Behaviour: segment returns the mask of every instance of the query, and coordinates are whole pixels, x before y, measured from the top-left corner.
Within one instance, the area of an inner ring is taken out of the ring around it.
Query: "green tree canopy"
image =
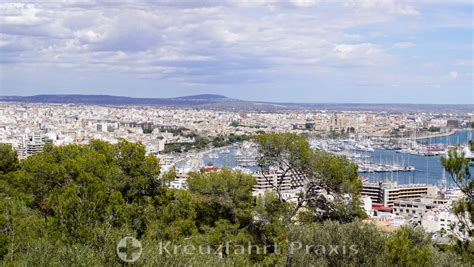
[[[465,195],[453,205],[454,211],[459,221],[456,246],[455,247],[460,254],[462,254],[466,261],[474,261],[474,244],[471,239],[474,238],[474,180],[471,175],[470,168],[470,159],[466,158],[464,153],[459,146],[450,150],[447,157],[441,156],[441,163],[445,169],[450,175],[452,180],[463,193]]]
[[[9,172],[13,171],[17,168],[18,164],[17,154],[16,153],[9,144],[0,144],[0,174],[8,173]]]
[[[382,233],[372,225],[359,222],[356,210],[359,187],[355,166],[344,158],[312,150],[304,137],[291,134],[277,135],[271,134],[258,141],[262,143],[260,161],[262,169],[285,167],[307,179],[302,188],[315,190],[303,191],[295,201],[271,191],[253,197],[254,176],[228,169],[212,172],[192,172],[188,181],[189,190],[167,189],[166,184],[177,176],[173,168],[161,175],[158,158],[146,154],[143,144],[121,140],[116,144],[95,140],[86,145],[46,146],[43,151],[18,162],[13,158],[0,175],[0,265],[11,266],[47,265],[64,266],[117,266],[123,264],[116,254],[116,243],[125,236],[134,236],[143,243],[143,255],[136,264],[150,266],[179,265],[244,266],[266,265],[343,266],[381,265],[397,266],[426,265],[443,266],[458,265],[459,250],[449,246],[439,249],[431,244],[427,236],[409,229],[390,234]],[[209,247],[213,252],[208,254],[188,253],[161,254],[165,242],[182,247]],[[335,245],[348,252],[337,255],[330,252]],[[469,250],[463,249],[464,263],[469,264]],[[291,247],[298,241],[308,250]],[[351,246],[357,246],[358,255],[350,254]],[[328,253],[318,253],[323,244]],[[242,254],[238,246],[247,249]],[[12,155],[10,147],[5,155]]]
[[[201,207],[198,219],[201,223],[213,226],[217,220],[224,219],[234,223],[244,225],[249,224],[251,217],[251,213],[253,205],[252,188],[256,181],[254,177],[240,172],[235,172],[226,168],[217,172],[191,173],[188,182],[189,191],[199,195],[202,199],[203,203]]]
[[[294,189],[299,190],[293,211],[293,215],[297,214],[302,206],[306,204],[306,219],[310,218],[314,220],[337,219],[349,221],[358,216],[363,216],[358,198],[362,188],[362,184],[357,173],[357,165],[350,162],[345,157],[337,156],[325,152],[312,150],[305,136],[292,133],[277,134],[273,133],[257,135],[256,140],[259,146],[259,154],[258,163],[262,173],[272,186],[280,201],[285,202],[291,199],[285,198],[282,191],[283,179],[279,180],[276,184],[266,177],[265,173],[273,169],[277,170],[281,176],[290,175],[298,182]]]

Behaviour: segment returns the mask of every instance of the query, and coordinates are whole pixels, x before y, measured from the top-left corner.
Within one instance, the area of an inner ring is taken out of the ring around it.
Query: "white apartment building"
[[[289,192],[299,188],[303,186],[303,179],[293,174],[289,173],[283,176],[281,172],[270,172],[265,174],[259,173],[255,174],[257,181],[256,185],[253,188],[254,193],[258,194],[264,191],[273,189],[279,186],[282,192]]]
[[[396,200],[419,200],[423,197],[428,197],[435,198],[437,195],[437,189],[435,186],[427,184],[410,184],[398,185],[396,181],[391,181],[387,180],[376,183],[363,183],[363,190],[361,194],[367,196],[371,197],[374,203],[380,203],[387,207],[392,207]]]
[[[417,200],[405,200],[403,199],[395,200],[392,207],[392,212],[397,215],[403,216],[408,219],[415,223],[420,224],[425,214],[431,210],[435,209],[444,205],[451,205],[452,201],[447,199],[433,198],[422,198]]]
[[[168,187],[170,188],[177,189],[187,189],[187,181],[188,177],[186,176],[177,176],[175,180],[170,182]]]
[[[425,214],[421,220],[421,225],[425,230],[425,231],[430,233],[437,232],[444,230],[451,233],[451,226],[456,224],[458,221],[457,217],[456,217],[449,206],[444,206],[439,208],[429,211]]]

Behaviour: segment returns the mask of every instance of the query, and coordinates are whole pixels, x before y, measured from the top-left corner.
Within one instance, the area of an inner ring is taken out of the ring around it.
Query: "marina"
[[[339,155],[345,156],[353,162],[358,164],[360,175],[364,177],[370,182],[376,182],[384,180],[393,180],[400,184],[423,183],[435,185],[440,185],[442,179],[443,168],[440,163],[440,156],[446,154],[445,150],[441,153],[437,153],[434,155],[427,155],[423,153],[407,153],[407,151],[388,149],[382,149],[378,146],[371,143],[369,139],[359,142],[352,140],[315,139],[310,142],[313,148],[320,149]],[[178,161],[175,165],[179,168],[190,169],[206,166],[237,168],[249,172],[254,172],[258,170],[257,163],[255,159],[257,152],[256,146],[250,142],[245,142],[240,144],[198,153],[192,153],[185,158]],[[451,136],[439,137],[431,138],[431,140],[422,139],[417,141],[421,144],[425,142],[437,147],[448,147],[454,145],[466,145],[472,137],[472,131],[460,131]],[[451,184],[448,178],[448,186]]]

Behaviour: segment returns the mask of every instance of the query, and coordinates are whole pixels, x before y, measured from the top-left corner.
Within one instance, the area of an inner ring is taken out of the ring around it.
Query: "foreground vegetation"
[[[194,134],[189,134],[184,137],[189,137],[195,138],[193,143],[173,143],[165,144],[165,148],[163,153],[178,153],[187,152],[192,150],[196,150],[198,151],[213,147],[213,148],[217,148],[232,145],[236,143],[250,140],[251,136],[243,134],[244,135],[236,135],[232,134],[225,136],[220,136],[214,137],[211,141],[208,137],[204,137],[193,133]]]
[[[191,174],[188,190],[169,189],[165,184],[174,177],[173,172],[161,173],[159,161],[154,155],[146,155],[143,145],[122,140],[116,146],[97,140],[83,146],[46,147],[43,151],[19,162],[9,146],[0,145],[0,258],[3,265],[110,266],[123,264],[116,254],[116,243],[125,236],[135,236],[143,245],[142,257],[135,264],[153,266],[181,265],[238,266],[260,265],[329,266],[351,265],[384,266],[451,266],[473,264],[469,254],[452,246],[435,246],[427,235],[418,229],[402,228],[394,233],[382,232],[372,225],[361,221],[365,216],[359,207],[360,182],[357,178],[357,167],[343,158],[311,150],[305,138],[294,134],[264,134],[257,138],[262,156],[258,162],[263,169],[272,166],[297,173],[309,181],[305,186],[306,191],[294,200],[288,199],[275,187],[276,194],[266,194],[257,198],[252,196],[252,187],[256,183],[253,176],[226,169],[216,172]],[[204,253],[186,253],[181,248],[203,246],[212,249]],[[162,250],[164,245],[168,248],[178,246],[177,253]],[[335,197],[332,201],[319,192],[327,191]],[[245,251],[239,249],[250,245],[254,247]]]

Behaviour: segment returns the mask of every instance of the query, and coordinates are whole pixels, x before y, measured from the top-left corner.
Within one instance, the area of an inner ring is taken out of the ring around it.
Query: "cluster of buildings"
[[[20,159],[41,151],[47,143],[59,146],[70,144],[85,144],[94,138],[114,143],[121,138],[134,142],[142,142],[149,153],[162,154],[167,144],[189,144],[194,142],[196,136],[211,138],[230,135],[252,135],[261,131],[270,132],[304,132],[318,134],[336,133],[375,138],[384,138],[395,133],[402,135],[411,131],[423,129],[439,129],[446,131],[466,126],[470,122],[472,114],[425,113],[360,111],[301,110],[278,112],[239,112],[212,110],[134,106],[108,106],[86,105],[0,103],[0,143],[10,143],[17,152]],[[363,206],[369,216],[369,220],[384,224],[388,228],[407,224],[420,226],[429,232],[455,232],[457,219],[453,214],[451,206],[459,197],[458,193],[441,192],[434,185],[422,184],[399,185],[395,182],[387,181],[372,183],[364,181],[362,194]],[[260,173],[252,172],[257,182],[253,190],[255,196],[278,186],[287,199],[296,195],[303,184],[302,179],[290,173],[284,175],[277,172]],[[170,182],[169,186],[178,189],[186,189],[187,173],[179,173],[175,181]],[[178,159],[165,155],[159,155],[162,165],[172,166]],[[180,155],[181,160],[191,155]],[[212,171],[213,167],[206,170]]]
[[[361,193],[362,207],[367,213],[368,217],[368,221],[373,222],[386,230],[395,230],[404,225],[408,225],[418,227],[422,227],[426,232],[440,234],[445,238],[451,234],[455,234],[461,236],[464,234],[458,225],[459,220],[453,211],[452,205],[462,197],[462,192],[459,190],[452,190],[440,189],[434,185],[426,184],[398,184],[394,181],[387,180],[376,183],[369,183],[363,180],[363,189]],[[252,173],[256,178],[256,183],[253,189],[254,196],[262,195],[267,191],[271,191],[278,187],[283,198],[288,199],[295,199],[303,186],[303,182],[302,178],[290,173],[283,174],[275,171],[266,173]],[[176,180],[171,182],[169,186],[176,189],[186,189],[188,176],[183,173],[178,173]],[[213,169],[208,169],[204,171],[215,170]]]
[[[191,133],[207,137],[225,136],[230,134],[251,135],[260,131],[283,132],[293,131],[323,133],[334,132],[377,137],[390,135],[396,129],[401,132],[422,128],[439,127],[446,129],[454,127],[461,127],[470,121],[469,114],[425,113],[399,113],[367,111],[355,111],[301,110],[278,112],[234,112],[230,111],[136,106],[99,106],[95,105],[0,103],[0,143],[10,143],[18,152],[20,157],[25,157],[40,150],[47,142],[55,145],[80,144],[86,143],[93,139],[99,139],[114,143],[120,138],[142,142],[150,153],[158,153],[164,150],[164,146],[169,143],[192,142],[185,133]],[[172,131],[181,128],[187,130],[179,135]]]
[[[452,206],[454,202],[458,201],[462,194],[461,190],[452,190],[440,189],[434,185],[426,184],[398,184],[396,181],[386,180],[375,183],[370,183],[364,180],[361,194],[362,206],[367,213],[370,221],[382,222],[387,227],[395,229],[403,225],[407,225],[423,227],[427,233],[446,233],[461,232],[457,226],[458,219],[452,210]],[[275,172],[265,174],[259,173],[255,174],[257,182],[253,190],[255,195],[259,195],[278,186],[285,197],[290,199],[298,193],[303,183],[300,177],[289,174],[283,175]]]
[[[201,110],[171,109],[136,107],[117,107],[78,105],[60,105],[0,103],[0,143],[9,143],[17,150],[21,158],[26,157],[42,149],[45,144],[50,143],[58,146],[70,144],[84,144],[93,139],[97,139],[115,143],[118,139],[123,138],[133,142],[141,142],[146,146],[148,153],[158,153],[163,150],[166,143],[192,143],[195,139],[189,134],[196,133],[206,136],[216,136],[239,132],[239,130],[231,129],[229,124],[240,115],[231,113]],[[175,130],[180,129],[179,133]]]
[[[436,233],[463,235],[458,225],[459,219],[454,213],[452,205],[461,198],[463,194],[460,190],[448,190],[428,184],[406,184],[400,185],[394,181],[386,180],[375,183],[369,183],[365,181],[363,184],[362,199],[364,203],[364,208],[369,215],[369,220],[380,224],[387,229],[395,229],[402,225],[418,226],[424,228],[425,232]]]

